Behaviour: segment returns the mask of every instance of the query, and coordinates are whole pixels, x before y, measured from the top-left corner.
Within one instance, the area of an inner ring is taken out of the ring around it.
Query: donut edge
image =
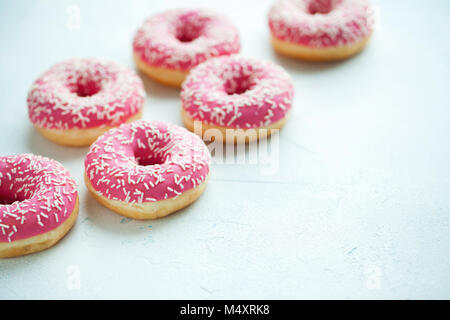
[[[223,127],[210,124],[200,120],[195,120],[189,117],[183,106],[181,109],[181,116],[184,126],[190,131],[198,135],[198,133],[194,130],[195,126],[194,125],[195,121],[200,121],[202,124],[202,133],[201,138],[204,139],[205,133],[208,130],[212,129],[219,130],[222,134],[223,139],[222,142],[225,143],[233,143],[237,144],[242,143],[248,143],[259,140],[262,134],[263,129],[264,131],[264,138],[271,136],[273,130],[279,130],[285,125],[288,120],[290,116],[291,111],[288,111],[284,116],[284,117],[268,126],[246,129],[239,129],[227,127]],[[249,130],[256,130],[256,135],[248,135]],[[233,137],[233,141],[227,141],[227,133]]]
[[[45,250],[53,246],[58,242],[71,230],[77,219],[79,210],[79,198],[77,194],[76,202],[73,210],[67,219],[60,225],[56,228],[48,232],[41,234],[32,237],[11,242],[4,242],[0,243],[0,258],[8,258],[21,256]]]
[[[49,140],[57,144],[65,146],[74,147],[84,147],[89,146],[99,137],[109,130],[115,127],[111,126],[106,126],[84,129],[69,129],[65,130],[61,129],[48,129],[34,126],[39,133],[44,137]],[[142,116],[142,110],[127,119],[124,123],[128,123],[140,119]]]
[[[208,181],[209,175],[201,184],[194,188],[187,190],[177,197],[154,202],[136,203],[125,203],[121,201],[113,200],[107,198],[100,194],[95,190],[86,174],[84,174],[84,180],[87,188],[95,200],[107,208],[120,215],[129,218],[139,220],[145,220],[161,218],[166,216],[188,206],[197,200],[201,195],[205,189]]]
[[[161,84],[172,87],[179,88],[189,73],[189,71],[183,71],[159,67],[152,66],[143,61],[137,54],[133,54],[134,60],[139,70],[147,76]]]
[[[370,34],[364,38],[353,43],[342,46],[335,46],[323,48],[317,48],[309,47],[278,39],[276,36],[272,35],[271,40],[272,46],[277,53],[289,57],[307,61],[337,61],[349,58],[355,55],[364,49],[371,36]]]

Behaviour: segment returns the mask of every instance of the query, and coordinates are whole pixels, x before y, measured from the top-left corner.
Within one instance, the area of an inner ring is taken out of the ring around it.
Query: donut
[[[269,136],[274,129],[280,129],[286,122],[292,105],[294,94],[294,87],[290,76],[280,67],[270,62],[234,55],[233,56],[214,58],[203,63],[192,70],[182,86],[181,95],[182,106],[181,111],[182,120],[186,128],[206,138],[212,128],[220,131],[219,137],[225,142],[250,142],[264,136]],[[200,125],[201,131],[196,129],[196,123]]]
[[[269,12],[269,26],[271,33],[272,44],[275,51],[286,56],[311,61],[330,61],[344,59],[356,54],[362,50],[368,41],[373,30],[373,15],[369,0],[277,0]]]
[[[129,218],[142,220],[163,217],[188,205],[195,201],[205,189],[209,173],[210,154],[208,149],[201,139],[184,128],[175,125],[157,121],[139,120],[110,130],[93,143],[85,159],[85,182],[88,189],[95,199],[106,207],[119,214]]]
[[[155,15],[148,18],[135,34],[133,45],[134,59],[139,69],[146,75],[163,84],[175,87],[179,87],[191,69],[209,58],[237,53],[240,49],[240,42],[237,30],[228,19],[216,13],[207,10],[173,9]]]
[[[73,59],[56,64],[47,71],[35,81],[30,90],[27,100],[29,117],[33,125],[44,137],[58,144],[69,146],[88,146],[99,136],[108,130],[125,122],[129,122],[141,117],[145,94],[142,82],[138,76],[131,70],[111,61],[91,58]]]
[[[55,160],[31,154],[23,154],[0,157],[0,258],[19,256],[43,250],[52,246],[62,238],[71,228],[75,222],[78,214],[78,194],[75,182],[67,170]]]

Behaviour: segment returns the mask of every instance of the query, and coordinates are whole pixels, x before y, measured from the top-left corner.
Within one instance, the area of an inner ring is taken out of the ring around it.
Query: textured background
[[[186,6],[187,1],[2,1],[0,5],[0,155],[30,152],[51,157],[63,163],[78,181],[81,201],[80,217],[73,230],[54,248],[38,254],[0,261],[0,298],[450,298],[449,216],[450,212],[450,33],[450,1],[375,1],[378,18],[377,30],[365,51],[352,59],[340,63],[310,64],[279,57],[271,51],[266,18],[271,1],[245,0],[209,1],[209,6],[228,15],[241,31],[244,55],[273,60],[285,67],[296,82],[296,96],[292,117],[280,134],[279,169],[274,175],[262,175],[258,165],[213,165],[209,187],[203,196],[191,207],[162,220],[141,222],[127,220],[105,209],[87,194],[82,180],[84,155],[88,150],[67,148],[50,143],[36,133],[27,119],[26,96],[31,83],[46,69],[58,61],[72,57],[92,56],[109,57],[132,68],[131,43],[134,32],[146,16],[168,7]],[[144,118],[164,120],[180,124],[178,91],[145,80],[147,95]],[[80,26],[74,29],[70,17],[74,10],[71,4],[80,9]],[[191,0],[193,7],[203,2]]]

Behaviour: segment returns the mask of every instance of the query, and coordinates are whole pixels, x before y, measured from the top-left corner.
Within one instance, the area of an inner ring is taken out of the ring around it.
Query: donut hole
[[[23,195],[19,194],[14,194],[2,192],[0,194],[0,205],[9,205],[14,203],[15,202],[20,202],[28,199]]]
[[[312,0],[308,5],[307,9],[308,13],[312,15],[317,14],[327,14],[331,12],[334,8],[336,3],[336,0]]]
[[[69,87],[71,92],[76,94],[77,96],[82,97],[87,97],[92,96],[96,94],[101,90],[101,86],[100,82],[91,80],[86,80],[88,81],[79,81]]]
[[[192,28],[183,27],[178,29],[176,33],[176,38],[181,42],[191,42],[199,37],[200,33],[200,30]]]
[[[134,144],[131,151],[134,163],[139,166],[146,167],[161,165],[163,165],[171,155],[172,142],[170,138],[167,134],[167,128],[163,127],[163,126],[155,128],[151,126],[147,127],[144,121],[136,121],[136,123],[141,123],[141,125],[137,124],[133,132],[133,136]]]
[[[239,95],[244,93],[251,89],[254,85],[252,80],[250,76],[246,75],[240,75],[240,76],[229,79],[225,82],[224,88],[225,92],[229,95]]]
[[[138,165],[143,166],[161,165],[162,164],[166,161],[166,157],[163,153],[149,152],[149,148],[136,148],[134,152],[135,159]]]
[[[136,157],[136,162],[137,160],[138,165],[142,166],[146,166],[159,165],[164,163],[165,162],[164,159],[158,158],[144,158]]]
[[[203,31],[205,23],[200,17],[193,13],[187,13],[179,18],[177,25],[175,27],[175,36],[177,40],[184,43],[188,43],[193,41],[198,38],[199,38]]]

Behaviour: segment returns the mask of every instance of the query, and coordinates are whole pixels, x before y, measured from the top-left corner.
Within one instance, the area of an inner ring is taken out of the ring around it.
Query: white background
[[[257,165],[214,165],[209,185],[202,197],[189,208],[161,220],[140,222],[124,219],[99,205],[87,192],[82,180],[84,157],[88,148],[67,148],[48,142],[35,131],[27,118],[26,95],[31,83],[51,65],[66,58],[91,56],[107,57],[133,68],[131,46],[133,34],[145,17],[166,8],[190,5],[199,7],[204,1],[10,1],[0,0],[0,155],[30,152],[51,157],[63,163],[79,183],[81,206],[78,221],[70,233],[56,246],[41,253],[0,261],[0,298],[343,298],[450,298],[450,142],[450,34],[450,1],[373,1],[377,10],[378,26],[366,50],[354,58],[340,63],[312,64],[279,57],[271,49],[266,18],[271,1],[244,0],[208,1],[209,6],[226,14],[240,29],[243,55],[271,60],[285,67],[295,81],[296,94],[292,117],[280,133],[279,171],[272,175],[262,175]],[[144,118],[163,120],[181,124],[179,92],[145,79],[147,94]],[[68,28],[70,5],[77,5],[81,12],[79,29]],[[73,277],[80,276],[79,290]]]

